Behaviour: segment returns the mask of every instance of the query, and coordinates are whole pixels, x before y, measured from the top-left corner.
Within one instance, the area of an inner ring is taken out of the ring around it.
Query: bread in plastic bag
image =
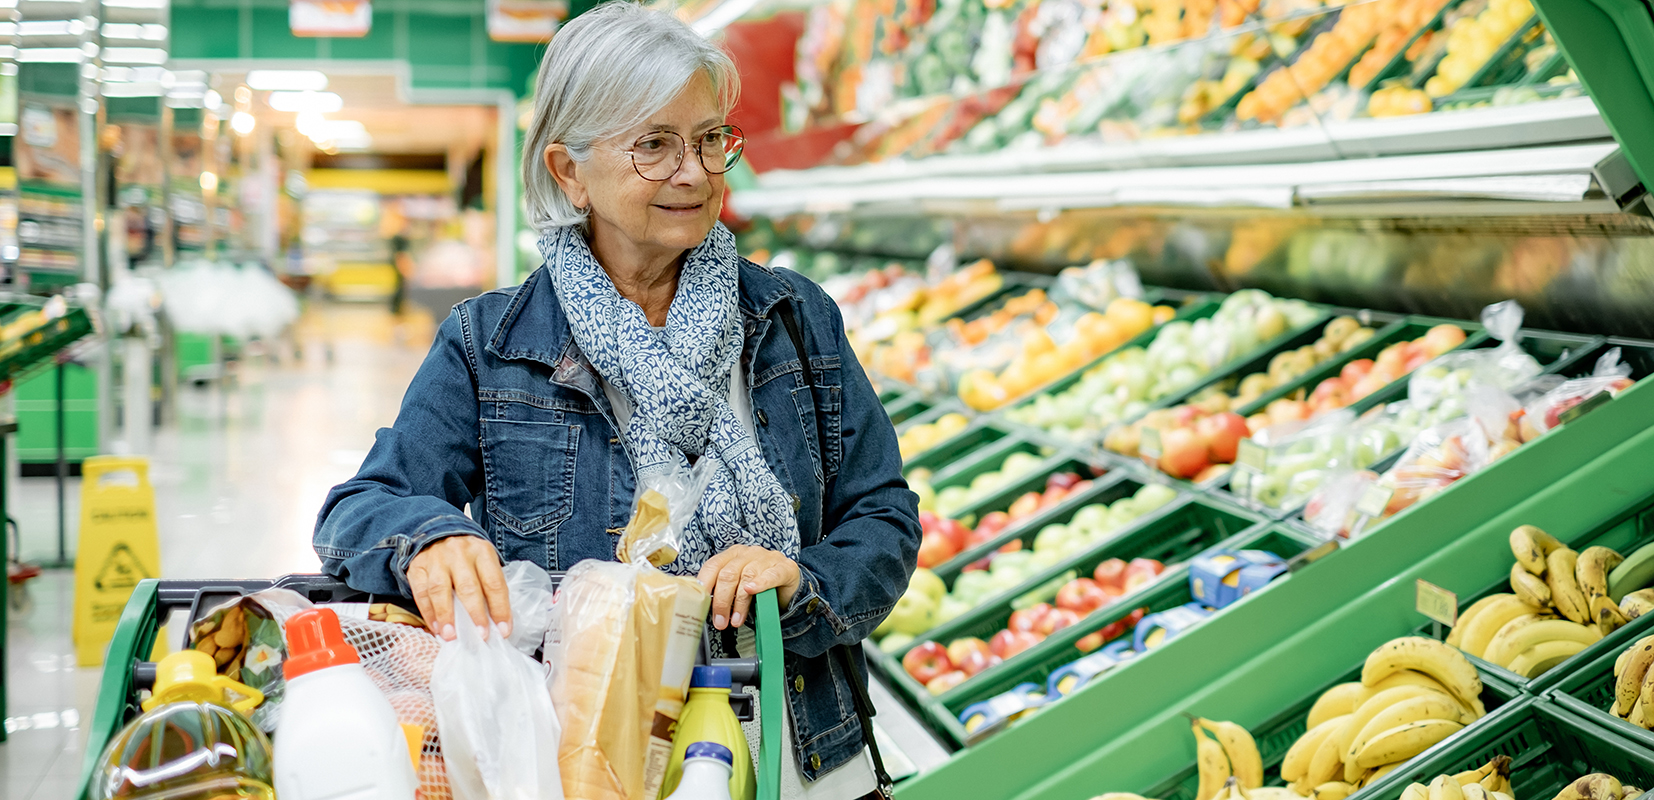
[[[443,643],[433,666],[430,685],[451,792],[455,800],[560,800],[564,795],[558,772],[559,724],[545,680],[544,668],[496,633],[485,638],[457,597],[454,610],[455,640]]]
[[[647,562],[659,568],[674,562],[681,549],[682,533],[694,515],[715,468],[714,460],[701,459],[690,469],[679,468],[655,472],[640,478],[632,518],[622,533],[617,546],[616,559],[622,562]]]

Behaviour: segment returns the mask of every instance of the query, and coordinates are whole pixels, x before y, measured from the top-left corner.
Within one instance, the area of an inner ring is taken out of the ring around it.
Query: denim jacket
[[[356,477],[332,489],[318,517],[313,544],[326,569],[360,591],[409,597],[406,570],[415,555],[435,540],[456,535],[480,536],[492,542],[504,560],[529,560],[549,570],[565,570],[584,558],[612,560],[634,498],[635,476],[598,377],[575,343],[545,268],[514,289],[496,290],[454,306],[409,388],[393,427],[382,429]],[[787,653],[785,690],[792,716],[796,760],[808,780],[835,769],[862,751],[863,737],[841,660],[829,657],[829,647],[860,643],[893,608],[915,566],[920,533],[915,495],[906,488],[894,428],[846,340],[839,310],[820,288],[795,273],[742,263],[739,282],[746,343],[742,357],[760,447],[780,482],[795,499],[801,538],[801,587],[780,620]],[[792,303],[816,383],[806,387],[796,348],[774,309]]]

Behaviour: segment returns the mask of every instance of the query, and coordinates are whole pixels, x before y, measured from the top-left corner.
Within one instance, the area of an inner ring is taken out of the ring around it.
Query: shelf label
[[[1236,460],[1237,465],[1245,467],[1261,474],[1266,471],[1268,459],[1268,449],[1262,445],[1250,439],[1241,439],[1238,444]]]
[[[1430,619],[1450,627],[1454,626],[1458,619],[1458,606],[1456,594],[1450,591],[1419,578],[1416,582],[1416,610]]]
[[[1139,451],[1140,455],[1149,458],[1159,458],[1162,454],[1162,448],[1161,435],[1158,429],[1146,426],[1141,429]]]
[[[1355,511],[1368,517],[1377,518],[1382,516],[1392,497],[1395,490],[1375,484],[1366,487],[1356,504]]]
[[[1558,425],[1566,424],[1604,405],[1612,399],[1612,395],[1606,391],[1600,391],[1576,405],[1558,414]]]
[[[1294,557],[1287,562],[1288,573],[1292,573],[1331,554],[1341,548],[1338,539],[1331,539]]]

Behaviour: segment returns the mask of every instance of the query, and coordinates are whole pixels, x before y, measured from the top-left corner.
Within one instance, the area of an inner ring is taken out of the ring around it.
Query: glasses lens
[[[635,167],[641,176],[649,180],[664,180],[671,177],[680,167],[684,146],[684,140],[673,132],[656,132],[640,138],[634,145],[631,152]]]
[[[722,174],[732,168],[739,160],[744,144],[744,139],[737,128],[733,126],[726,126],[706,133],[702,138],[699,150],[703,167],[711,174]]]

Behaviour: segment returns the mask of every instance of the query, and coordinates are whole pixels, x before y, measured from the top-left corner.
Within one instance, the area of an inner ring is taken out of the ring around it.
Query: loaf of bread
[[[636,707],[639,693],[636,640],[633,636],[633,597],[636,569],[628,565],[588,561],[575,565],[564,579],[558,601],[561,642],[553,657],[559,660],[552,695],[563,728],[558,758],[565,797],[586,800],[643,800],[644,734]]]

